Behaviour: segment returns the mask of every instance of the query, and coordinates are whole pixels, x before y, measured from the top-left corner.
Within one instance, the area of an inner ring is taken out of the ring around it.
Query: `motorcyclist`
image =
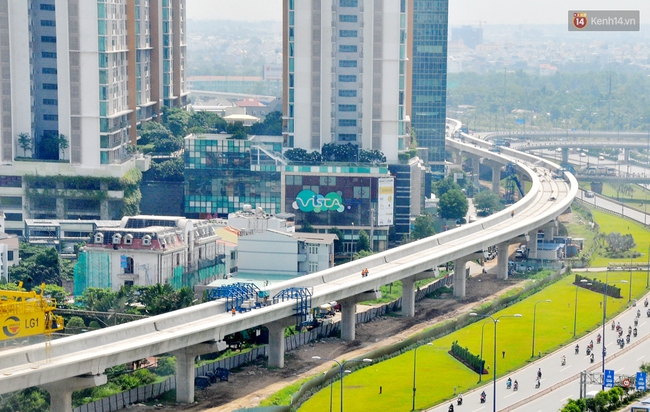
[[[519,381],[515,380],[513,386],[513,390],[516,391],[518,390],[518,382]]]
[[[486,395],[485,391],[482,391],[481,396],[480,394],[481,403],[484,403],[486,400]]]
[[[563,367],[566,363],[566,357],[567,356],[563,355],[561,360],[561,364]]]
[[[637,335],[637,330],[636,326],[633,330],[633,336],[636,337]]]
[[[613,331],[615,328],[615,321],[612,321],[611,328]]]
[[[590,348],[592,349],[593,347],[593,340],[590,340],[589,347]]]
[[[601,341],[602,337],[600,333],[597,335],[597,343],[599,344]]]
[[[542,372],[540,367],[537,372],[537,376],[538,380],[542,378]]]
[[[575,354],[578,354],[579,352],[579,344],[576,344],[575,349]]]
[[[632,326],[629,326],[628,329],[628,334],[631,334],[632,330]]]
[[[459,394],[457,400],[457,405],[462,405],[463,400],[462,395],[463,394]]]
[[[510,389],[512,384],[512,382],[511,378],[508,378],[506,383],[507,389]]]
[[[539,376],[536,380],[535,388],[539,388],[541,386],[541,382]]]
[[[644,307],[648,307],[649,304],[648,299],[647,297],[644,302]]]
[[[637,317],[640,317],[641,315],[640,309],[637,309]]]
[[[594,363],[594,356],[593,352],[590,356],[590,362],[593,363]]]
[[[448,411],[450,412],[454,412],[454,408],[453,404],[454,403],[450,404]]]

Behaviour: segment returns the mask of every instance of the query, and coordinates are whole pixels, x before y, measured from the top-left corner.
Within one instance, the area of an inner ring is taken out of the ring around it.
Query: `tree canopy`
[[[460,219],[466,216],[468,209],[468,202],[463,192],[457,189],[451,189],[441,196],[438,204],[439,214],[441,218],[452,219]]]
[[[431,236],[435,234],[434,223],[434,218],[430,213],[425,213],[415,218],[414,227],[411,233],[411,238],[415,240],[422,239]]]
[[[477,210],[481,212],[486,215],[490,215],[503,209],[504,207],[504,201],[499,196],[499,195],[490,190],[484,190],[475,195],[474,200],[474,204]]]

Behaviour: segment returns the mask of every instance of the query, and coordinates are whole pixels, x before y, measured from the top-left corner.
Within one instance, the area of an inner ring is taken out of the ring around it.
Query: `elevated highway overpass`
[[[106,368],[163,353],[173,353],[177,359],[177,402],[192,402],[194,395],[194,360],[197,355],[216,351],[215,344],[229,334],[261,325],[269,329],[269,366],[284,367],[284,328],[294,322],[296,301],[285,301],[233,316],[226,312],[225,301],[214,301],[161,315],[53,341],[48,344],[38,344],[0,352],[0,394],[39,385],[50,392],[52,412],[70,410],[71,391],[105,382],[104,372]],[[489,143],[463,135],[464,141],[449,139],[448,144],[453,148],[498,164],[515,163],[518,170],[532,181],[531,189],[521,200],[500,212],[477,222],[330,269],[273,285],[267,289],[270,295],[291,287],[308,287],[312,293],[312,307],[335,300],[342,304],[341,338],[352,341],[355,336],[355,317],[356,303],[386,284],[400,279],[403,283],[403,313],[407,316],[414,314],[414,281],[421,277],[431,277],[429,270],[453,260],[458,273],[465,273],[462,269],[475,253],[495,244],[505,251],[510,241],[526,235],[536,237],[539,228],[552,226],[554,219],[568,208],[579,190],[576,178],[567,172],[560,178],[554,178],[553,173],[558,166],[535,156],[504,148],[500,153],[491,152]],[[465,276],[454,276],[454,295],[465,296]],[[501,253],[498,260],[499,276],[507,279],[507,253]],[[360,277],[361,269],[368,267],[370,276]]]

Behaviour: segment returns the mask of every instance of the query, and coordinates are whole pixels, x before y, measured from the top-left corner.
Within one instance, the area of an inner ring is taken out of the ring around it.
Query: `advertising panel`
[[[281,64],[265,64],[263,70],[263,80],[282,80],[283,70]]]
[[[378,188],[378,207],[377,226],[389,226],[393,225],[394,213],[394,178],[380,178]]]

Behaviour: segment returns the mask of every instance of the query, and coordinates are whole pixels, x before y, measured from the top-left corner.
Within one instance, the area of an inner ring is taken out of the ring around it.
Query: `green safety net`
[[[225,264],[218,264],[189,272],[184,272],[184,266],[179,266],[174,269],[173,275],[168,282],[173,288],[177,290],[183,287],[192,287],[206,280],[221,277],[225,274]]]
[[[100,252],[89,253],[84,250],[80,255],[74,270],[74,292],[75,296],[81,296],[86,289],[90,287],[103,288],[111,288],[110,256],[108,253]]]

